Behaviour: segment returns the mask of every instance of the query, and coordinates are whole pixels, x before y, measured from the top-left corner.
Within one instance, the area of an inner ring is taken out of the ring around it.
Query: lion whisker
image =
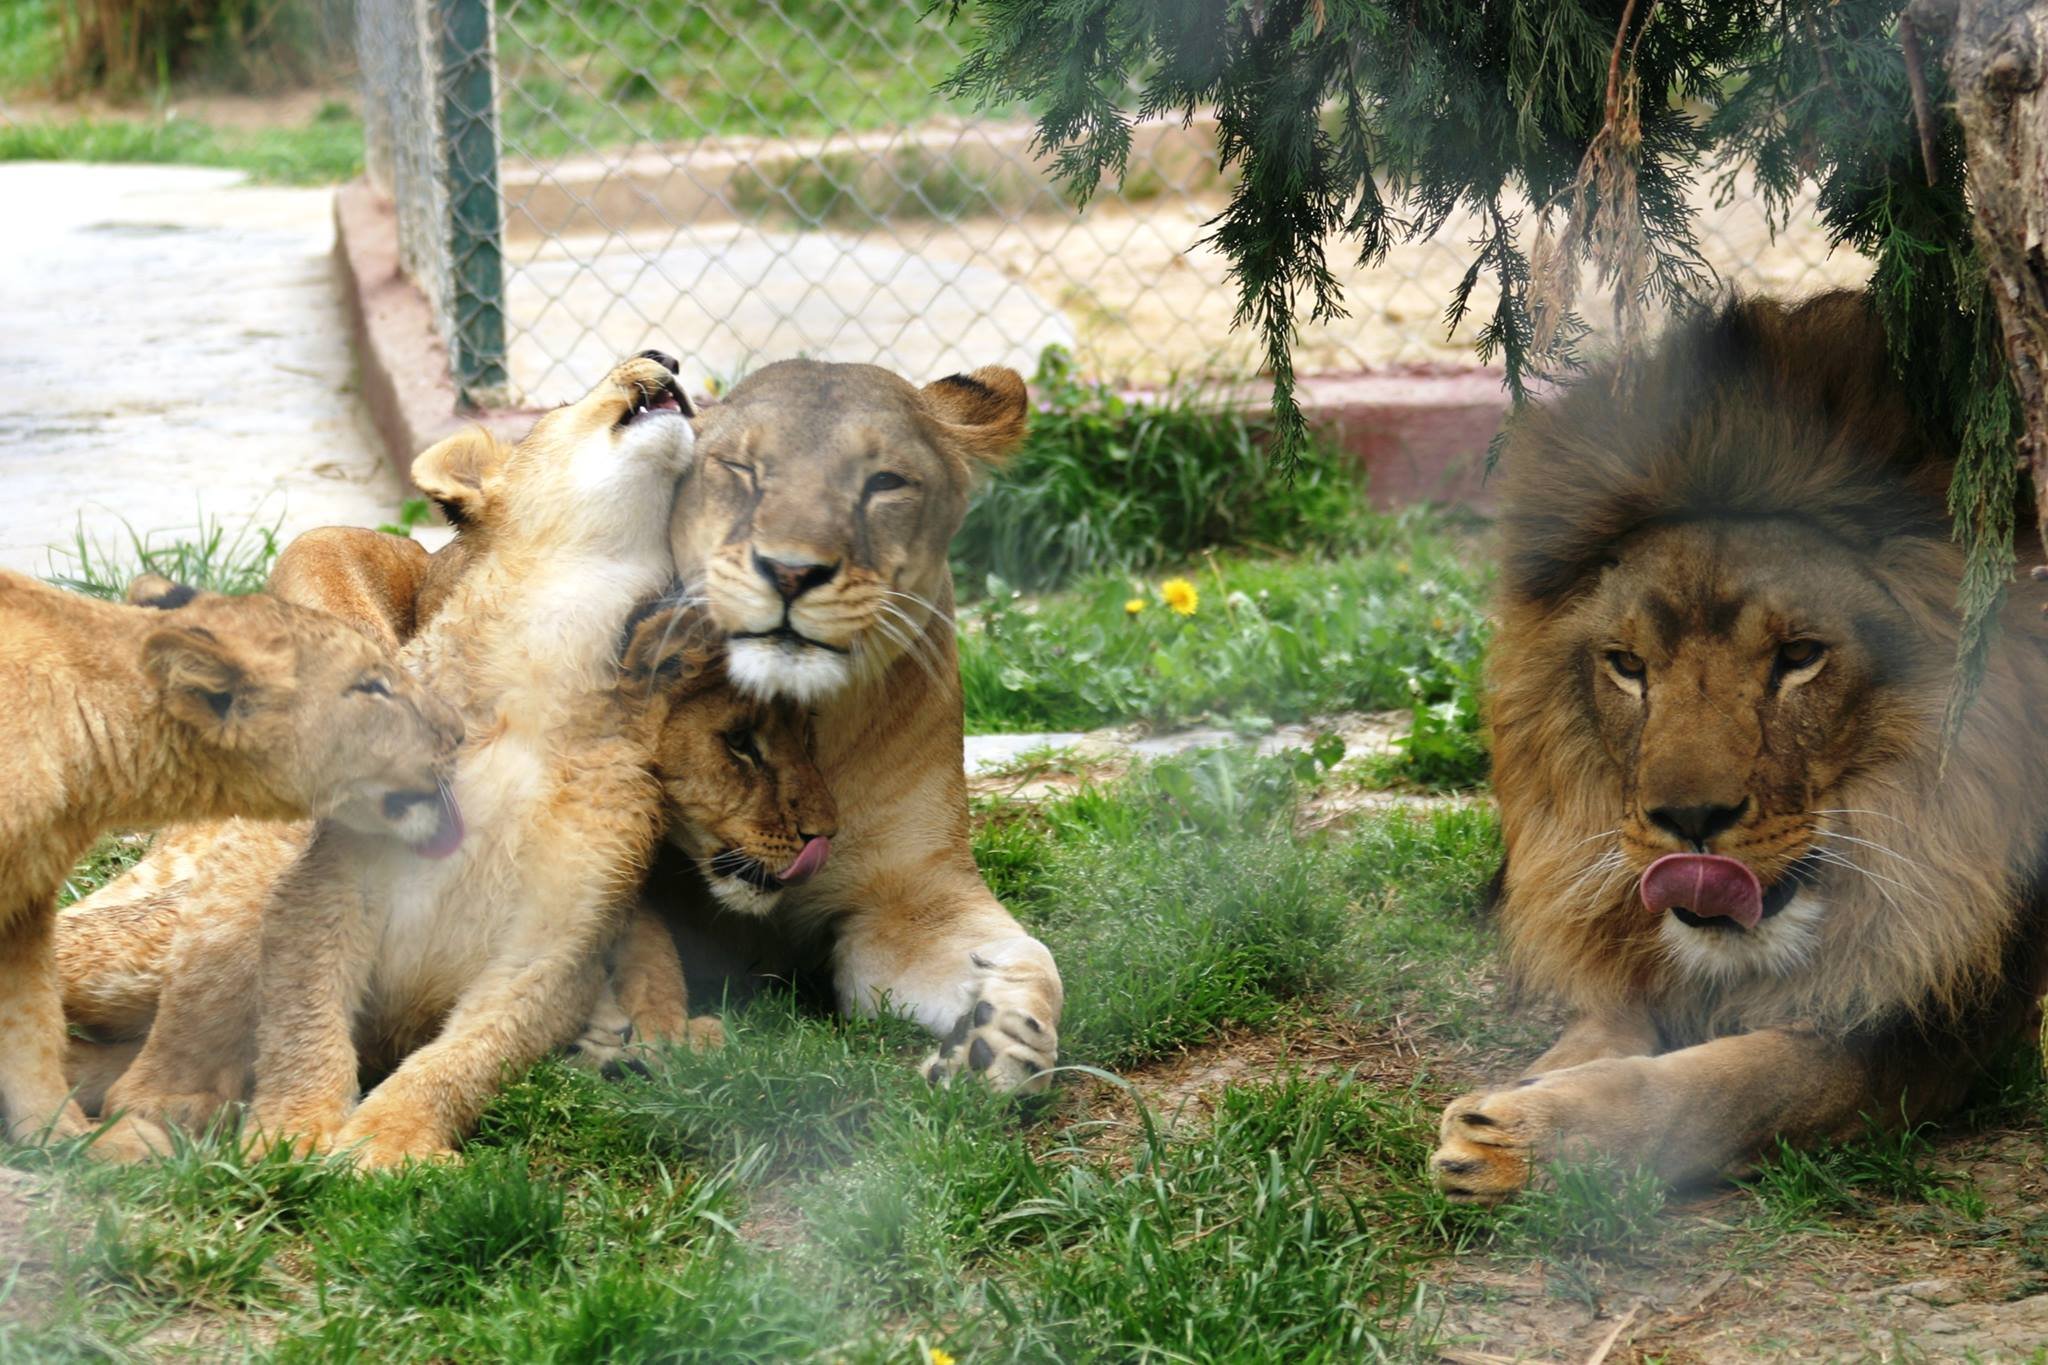
[[[1837,840],[1862,846],[1887,855],[1901,862],[1924,871],[1932,871],[1926,865],[1879,842],[1831,830],[1816,830],[1819,838]]]

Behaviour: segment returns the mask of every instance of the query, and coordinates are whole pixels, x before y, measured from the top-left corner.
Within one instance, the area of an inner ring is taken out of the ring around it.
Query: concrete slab
[[[172,534],[195,526],[202,514],[233,532],[252,520],[281,523],[285,535],[322,524],[373,524],[390,518],[404,495],[356,396],[353,358],[333,264],[332,190],[248,187],[239,173],[199,168],[19,163],[0,167],[0,301],[0,565],[36,574],[52,567],[46,547],[70,540],[76,527],[103,544],[125,544],[129,530]]]

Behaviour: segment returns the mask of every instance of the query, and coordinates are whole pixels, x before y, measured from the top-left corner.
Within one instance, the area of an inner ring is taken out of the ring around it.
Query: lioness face
[[[695,860],[713,892],[726,907],[746,913],[767,914],[785,887],[805,880],[823,866],[836,825],[836,807],[811,755],[808,723],[802,710],[787,701],[753,701],[721,680],[694,688],[674,705],[661,732],[657,762],[669,818],[669,840]]]
[[[779,696],[807,704],[836,693],[859,674],[877,674],[904,653],[929,648],[920,637],[953,608],[946,550],[964,515],[974,462],[999,460],[1022,439],[1025,387],[1012,371],[990,368],[918,388],[877,367],[791,360],[752,374],[700,419],[699,460],[679,491],[670,537],[680,575],[703,592],[727,641],[729,675],[740,688],[758,697]]]
[[[1790,970],[1806,960],[1844,865],[1884,861],[1835,831],[1859,803],[1846,788],[1883,753],[1877,735],[1906,732],[1903,716],[1939,703],[1941,661],[1928,659],[1909,617],[1841,543],[1789,519],[1739,523],[1697,523],[1654,528],[1624,543],[1590,592],[1571,605],[1578,682],[1605,749],[1623,778],[1618,848],[1640,880],[1635,912],[1660,916],[1662,941],[1679,969],[1708,978]]]

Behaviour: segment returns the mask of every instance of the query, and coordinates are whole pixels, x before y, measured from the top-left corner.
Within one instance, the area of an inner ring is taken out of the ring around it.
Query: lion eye
[[[382,679],[373,677],[361,680],[352,686],[350,692],[361,693],[375,697],[388,698],[392,695],[388,684]]]
[[[1645,662],[1637,655],[1630,651],[1608,651],[1607,661],[1617,674],[1632,680],[1639,680],[1644,677],[1646,670]]]
[[[755,471],[752,466],[719,458],[718,463],[745,483],[751,488],[755,482]]]
[[[739,728],[726,733],[723,738],[728,748],[735,756],[757,765],[763,762],[752,731],[746,728]]]
[[[1817,662],[1825,652],[1825,646],[1818,641],[1810,639],[1796,639],[1780,644],[1777,653],[1777,663],[1781,671],[1793,671],[1805,668]]]
[[[910,480],[894,472],[884,471],[873,474],[866,480],[863,490],[863,496],[870,496],[877,493],[892,491],[910,486]]]

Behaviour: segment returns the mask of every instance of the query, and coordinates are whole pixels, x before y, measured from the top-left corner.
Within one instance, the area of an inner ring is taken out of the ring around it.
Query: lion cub
[[[312,825],[234,821],[167,830],[140,864],[60,914],[56,941],[67,1021],[94,1036],[71,1043],[70,1076],[87,1111],[118,1110],[198,1128],[247,1095],[259,1012],[247,985],[260,971],[260,915],[277,882],[312,839]],[[812,839],[830,837],[837,815],[809,752],[806,717],[797,707],[743,699],[724,679],[722,658],[693,613],[659,610],[637,623],[625,657],[622,686],[646,692],[659,713],[654,753],[670,843],[723,873],[716,884],[728,903],[745,912],[774,899]],[[606,990],[571,1050],[582,1063],[606,1067],[634,1043],[711,1045],[720,1037],[715,1019],[690,1019],[681,965],[663,922],[642,909],[611,955]]]
[[[694,441],[670,361],[646,355],[625,361],[583,399],[548,413],[509,451],[481,430],[450,438],[420,456],[412,472],[422,489],[478,508],[461,577],[401,657],[462,711],[470,732],[457,757],[452,785],[472,832],[455,857],[429,868],[329,821],[283,876],[263,916],[253,1119],[271,1139],[356,1148],[359,1161],[373,1166],[444,1153],[468,1130],[509,1066],[522,1066],[576,1036],[597,998],[609,948],[660,834],[661,794],[653,775],[649,710],[619,689],[618,644],[633,607],[672,580],[666,520]],[[404,1058],[352,1111],[361,1062]]]
[[[107,828],[243,814],[275,820],[317,815],[367,841],[390,845],[392,836],[432,853],[452,852],[461,826],[440,777],[462,733],[458,718],[397,667],[389,653],[336,619],[265,597],[233,598],[199,594],[147,575],[131,587],[131,606],[104,603],[0,572],[0,689],[11,700],[0,729],[9,798],[0,808],[0,1102],[10,1134],[83,1132],[86,1125],[64,1078],[65,1031],[52,943],[56,894],[79,858]],[[125,1122],[110,1129],[93,1150],[125,1158],[147,1153],[146,1129]],[[412,852],[393,844],[395,857],[418,861]]]

